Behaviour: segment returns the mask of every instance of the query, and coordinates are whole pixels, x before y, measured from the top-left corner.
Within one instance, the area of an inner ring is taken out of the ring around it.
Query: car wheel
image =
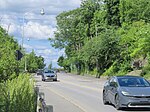
[[[120,101],[118,93],[115,98],[115,106],[117,110],[120,110],[121,109],[120,105]]]
[[[55,81],[57,81],[57,79],[52,80]]]
[[[45,79],[42,79],[42,81],[45,81]]]
[[[106,99],[106,93],[107,92],[103,91],[103,101],[104,105],[110,104],[109,103]]]

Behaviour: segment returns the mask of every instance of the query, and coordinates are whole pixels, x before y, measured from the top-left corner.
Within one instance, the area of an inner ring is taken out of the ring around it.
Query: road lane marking
[[[86,109],[85,109],[76,103],[75,101],[68,97],[68,98],[59,93],[54,90],[51,89],[47,87],[46,88],[57,95],[61,97],[75,106],[84,112],[87,112]]]
[[[85,88],[95,91],[99,91],[97,92],[101,91],[102,88],[99,88],[99,89],[87,86],[83,85],[79,85],[68,81],[60,81],[63,83],[69,84],[83,88]]]

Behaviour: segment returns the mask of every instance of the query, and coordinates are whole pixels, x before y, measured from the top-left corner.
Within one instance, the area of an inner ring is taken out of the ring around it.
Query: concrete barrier
[[[45,99],[45,96],[43,92],[39,92],[38,95],[37,108],[37,112],[53,112],[53,106],[49,105],[46,105],[46,103],[44,99]]]
[[[45,108],[46,104],[44,100],[45,98],[45,97],[44,93],[40,92],[38,93],[37,104],[37,112],[45,112]]]

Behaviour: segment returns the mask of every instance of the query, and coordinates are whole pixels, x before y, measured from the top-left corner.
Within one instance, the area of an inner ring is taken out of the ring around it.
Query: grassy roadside
[[[134,70],[136,71],[132,71],[128,73],[127,74],[127,75],[140,76],[144,77],[145,79],[150,80],[150,74],[147,74],[142,76],[141,73],[143,71],[139,70]],[[82,73],[80,74],[81,76],[94,77],[96,78],[97,74],[96,76],[96,72],[89,72],[87,73]],[[108,79],[108,78],[112,76],[104,75],[105,74],[101,75],[100,74],[100,78]],[[79,75],[76,71],[72,71],[71,74],[73,74],[77,75],[78,74]],[[116,75],[118,75],[117,73]],[[126,74],[125,73],[125,75],[126,75]],[[113,74],[113,76],[114,76],[114,75]]]
[[[7,80],[6,82],[0,84],[0,102],[1,100],[0,107],[0,112],[35,112],[36,110],[36,95],[34,87],[34,80],[32,79],[30,74],[21,74],[16,78],[11,80]]]

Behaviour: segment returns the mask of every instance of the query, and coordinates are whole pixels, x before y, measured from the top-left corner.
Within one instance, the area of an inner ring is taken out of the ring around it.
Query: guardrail
[[[37,105],[37,112],[53,112],[53,106],[49,105],[46,105],[44,98],[45,100],[45,96],[43,92],[38,92],[38,96]]]

